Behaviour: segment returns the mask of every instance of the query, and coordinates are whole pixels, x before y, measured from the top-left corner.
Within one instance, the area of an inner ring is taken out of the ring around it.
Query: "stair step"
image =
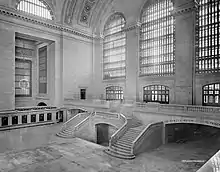
[[[56,135],[63,138],[71,138],[75,137],[71,135],[72,136],[68,135],[65,135],[58,133]]]
[[[131,147],[127,147],[123,145],[117,144],[115,144],[111,146],[115,147],[127,150],[131,150],[132,147],[130,146]]]
[[[131,152],[131,148],[123,147],[125,146],[120,146],[116,144],[115,145],[111,145],[112,150],[113,149],[122,151],[126,153],[130,153]]]
[[[131,150],[127,150],[114,147],[110,147],[110,149],[118,153],[124,155],[128,155],[126,154],[130,155],[131,154]]]
[[[119,143],[130,146],[131,144],[132,146],[132,142],[126,141],[121,141],[120,139],[115,143]]]
[[[136,158],[134,157],[136,156],[131,154],[129,155],[130,154],[126,155],[119,154],[116,152],[112,151],[109,149],[105,150],[104,151],[104,152],[114,157],[122,159],[129,159],[127,160],[132,159]]]
[[[128,139],[123,137],[118,140],[120,140],[124,142],[132,142],[136,139],[135,138],[131,139]]]
[[[129,139],[129,137],[133,138],[138,136],[140,134],[126,134],[128,133],[125,134],[121,137],[128,137]]]
[[[117,142],[113,145],[117,145],[128,148],[129,149],[131,149],[132,145],[133,144],[126,144],[122,142]]]

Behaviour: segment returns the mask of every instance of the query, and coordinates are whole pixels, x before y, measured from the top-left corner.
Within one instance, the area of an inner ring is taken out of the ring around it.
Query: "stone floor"
[[[99,145],[76,138],[70,139],[63,139],[55,136],[55,133],[60,129],[60,124],[50,126],[38,127],[7,131],[0,132],[0,172],[194,172],[218,150],[220,144],[216,143],[212,140],[195,142],[183,144],[167,144],[153,151],[141,154],[133,160],[122,160],[115,158],[109,156],[103,152],[104,147]],[[202,162],[194,163],[188,163],[183,161],[185,160],[199,160]]]

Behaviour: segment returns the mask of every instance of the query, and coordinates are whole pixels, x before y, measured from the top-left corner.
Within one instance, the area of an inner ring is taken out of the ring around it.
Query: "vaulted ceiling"
[[[139,16],[140,11],[143,4],[146,0],[135,0],[135,4],[133,0],[64,0],[62,12],[63,20],[62,18],[63,22],[64,23],[70,26],[74,26],[79,25],[83,27],[92,29],[94,31],[99,31],[100,27],[102,28],[107,18],[112,14],[117,11],[118,12],[122,12],[125,16],[128,24],[129,23],[136,22]]]
[[[100,32],[104,26],[104,24],[108,17],[115,12],[121,12],[125,15],[127,25],[133,25],[138,21],[141,10],[144,5],[148,0],[44,0],[48,5],[54,13],[56,22],[62,24],[67,25],[65,26],[70,27],[85,31],[96,33],[100,33]],[[22,0],[0,0],[0,5],[6,6],[10,7],[15,8],[17,3]],[[185,3],[194,0],[174,0],[178,3]]]

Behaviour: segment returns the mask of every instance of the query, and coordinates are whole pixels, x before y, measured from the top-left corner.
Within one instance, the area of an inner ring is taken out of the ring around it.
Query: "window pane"
[[[106,90],[106,100],[110,101],[111,100],[123,100],[123,91],[122,87],[116,86],[109,86],[111,87],[107,87]]]
[[[197,46],[198,46],[197,51],[198,49],[196,56],[196,72],[199,73],[215,73],[220,71],[220,48],[219,43],[220,45],[220,39],[219,35],[220,27],[219,17],[220,13],[220,1],[214,0],[212,1],[203,0],[199,1],[200,4],[199,8],[197,24],[198,29]]]
[[[203,89],[203,105],[212,106],[220,106],[220,98],[219,100],[220,95],[219,86],[220,88],[220,83],[215,83],[217,84],[212,84],[204,86]]]
[[[122,15],[117,13],[113,15],[112,15],[107,22],[104,28],[104,32],[103,51],[103,70],[104,74],[103,79],[122,78],[126,77],[125,76],[125,70],[126,66],[125,61],[125,55],[126,49],[125,51],[126,39],[126,35],[124,31],[123,32],[123,28],[125,25],[125,21]]]
[[[29,60],[16,59],[15,62],[15,95],[18,96],[31,96],[31,70],[32,72],[31,63],[33,63]]]
[[[150,86],[147,86],[143,88],[144,92],[144,101],[147,102],[157,102],[167,104],[169,103],[169,91],[168,87],[159,85],[154,85]],[[164,91],[161,90],[164,89]]]
[[[175,67],[174,54],[174,18],[171,12],[173,9],[173,3],[169,0],[157,0],[159,1],[154,1],[145,8],[141,18],[142,25],[140,31],[140,75],[155,75],[159,76],[170,75],[174,74]]]
[[[20,1],[20,2],[17,7],[18,10],[29,13],[30,14],[31,14],[44,18],[51,20],[53,19],[51,15],[51,10],[48,9],[50,8],[46,6],[42,1],[36,0],[24,0]]]

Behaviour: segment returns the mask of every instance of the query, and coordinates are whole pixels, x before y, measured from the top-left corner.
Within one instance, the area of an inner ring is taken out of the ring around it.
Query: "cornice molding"
[[[78,31],[71,28],[65,27],[65,26],[53,23],[51,22],[53,21],[47,21],[42,19],[38,19],[24,15],[23,15],[18,12],[11,9],[10,10],[2,7],[0,7],[0,15],[1,15],[13,18],[24,21],[30,23],[38,25],[49,28],[50,29],[66,32],[77,36],[91,40],[94,39],[93,35],[89,35],[89,34]],[[96,37],[95,39],[97,39]]]
[[[178,8],[172,11],[172,14],[175,16],[181,15],[187,13],[194,12],[192,11],[197,11],[199,6],[197,2],[196,4],[196,0],[193,4],[192,2],[192,5],[184,8],[179,8],[178,10]]]

